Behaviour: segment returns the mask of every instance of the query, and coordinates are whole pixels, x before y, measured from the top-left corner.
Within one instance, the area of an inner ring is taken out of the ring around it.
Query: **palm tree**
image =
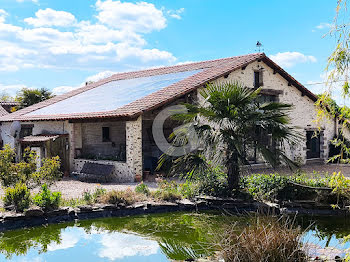
[[[183,131],[173,136],[173,142],[177,145],[189,142],[187,138],[194,129],[198,139],[198,150],[172,160],[172,172],[184,172],[188,175],[198,174],[208,167],[208,160],[213,164],[225,166],[229,190],[237,189],[239,185],[240,171],[242,166],[248,164],[249,152],[255,152],[255,156],[260,156],[274,167],[284,161],[289,167],[295,164],[283,153],[285,142],[296,142],[299,138],[289,125],[288,112],[292,105],[275,102],[261,102],[260,89],[252,89],[242,86],[238,81],[221,84],[208,84],[200,93],[204,100],[195,104],[184,104],[189,113],[176,114],[174,118],[187,124]],[[163,164],[167,158],[166,153],[160,158],[159,165]]]

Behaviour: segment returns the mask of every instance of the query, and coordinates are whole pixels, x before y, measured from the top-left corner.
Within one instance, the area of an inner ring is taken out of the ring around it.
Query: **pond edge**
[[[84,205],[75,208],[69,207],[63,207],[56,210],[46,212],[39,208],[31,208],[22,213],[5,213],[0,216],[0,232],[16,229],[73,221],[99,218],[118,217],[122,217],[182,211],[192,211],[219,210],[234,214],[242,214],[254,212],[277,215],[300,215],[323,216],[346,216],[350,214],[349,209],[334,209],[327,205],[310,205],[310,203],[291,202],[279,204],[267,202],[258,202],[256,201],[248,202],[236,199],[209,197],[205,197],[192,201],[185,199],[174,202],[148,202],[138,203],[128,206],[121,204],[116,205],[108,204]]]

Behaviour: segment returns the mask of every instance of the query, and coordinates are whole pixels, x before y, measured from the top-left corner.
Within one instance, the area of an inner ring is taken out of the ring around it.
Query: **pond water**
[[[59,224],[33,228],[9,231],[0,234],[0,261],[34,262],[82,261],[86,262],[95,261],[159,261],[182,260],[193,257],[209,256],[213,251],[211,244],[212,232],[219,232],[223,224],[234,221],[242,224],[247,223],[247,217],[241,216],[226,216],[216,213],[170,213],[135,217],[98,219]],[[345,218],[313,218],[301,217],[297,222],[305,231],[304,240],[312,243],[321,247],[334,247],[339,249],[350,248],[349,244],[342,245],[341,237],[350,234],[350,227]]]

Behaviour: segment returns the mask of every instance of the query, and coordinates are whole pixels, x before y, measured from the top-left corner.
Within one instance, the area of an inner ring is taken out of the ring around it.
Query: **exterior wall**
[[[134,175],[133,173],[128,166],[128,164],[123,162],[111,161],[103,160],[95,161],[84,159],[75,159],[73,160],[74,164],[74,168],[73,166],[74,171],[79,172],[82,170],[84,164],[88,162],[96,163],[101,164],[106,164],[113,165],[115,166],[114,175],[116,178],[116,182],[133,182],[134,180]]]
[[[124,122],[108,122],[104,123],[100,122],[96,123],[70,123],[67,121],[47,121],[25,122],[25,124],[33,124],[33,135],[46,134],[69,134],[70,167],[70,171],[80,171],[85,162],[93,162],[111,164],[115,165],[115,174],[118,182],[129,182],[134,181],[134,176],[137,174],[142,174],[142,117],[139,117],[137,120]],[[126,143],[127,158],[127,162],[111,161],[94,161],[83,159],[75,159],[76,148],[81,148],[84,146],[84,142],[92,146],[97,144],[97,141],[100,141],[102,136],[102,126],[110,126],[110,133],[111,139],[121,143]],[[17,145],[16,141],[11,137],[7,135],[10,132],[11,122],[4,122],[1,127],[1,135],[3,138],[5,144],[10,144],[11,147],[16,147]],[[126,135],[128,139],[126,142]]]
[[[73,142],[72,139],[73,124],[66,121],[34,121],[32,122],[23,122],[22,124],[30,125],[31,124],[33,125],[33,129],[32,133],[33,135],[48,134],[69,134],[69,141],[70,161],[74,155],[74,151],[72,145]],[[3,144],[9,144],[12,148],[16,148],[19,150],[18,144],[17,140],[12,137],[8,135],[10,133],[10,129],[12,122],[3,122],[1,128],[1,135],[3,140]],[[69,164],[71,171],[73,167],[73,163],[71,160]]]
[[[113,156],[117,157],[122,153],[125,158],[126,135],[125,121],[117,121],[113,122],[97,122],[89,123],[75,124],[74,129],[75,134],[76,138],[82,137],[76,141],[75,148],[82,148],[82,154],[89,154],[105,156]],[[102,127],[109,127],[110,131],[110,141],[106,142],[102,142]],[[117,158],[118,161],[123,160],[118,158]]]
[[[142,175],[143,171],[142,140],[142,116],[140,116],[134,121],[127,121],[126,124],[126,157],[127,165],[133,173],[133,175],[138,175],[136,174]]]
[[[231,72],[227,78],[221,77],[213,82],[221,83],[227,81],[239,81],[248,87],[253,88],[254,84],[254,70],[258,70],[263,68],[263,84],[262,89],[270,89],[283,91],[283,93],[279,95],[279,102],[291,104],[294,105],[290,113],[291,126],[295,127],[297,132],[301,134],[304,140],[293,146],[285,145],[285,151],[290,158],[296,160],[302,160],[305,164],[306,156],[306,130],[317,130],[318,126],[315,121],[317,115],[316,108],[313,101],[306,96],[302,96],[301,92],[295,86],[288,86],[288,82],[280,75],[278,73],[274,74],[273,69],[262,62],[257,61],[250,64],[243,70],[241,69]],[[328,158],[329,145],[329,140],[334,138],[336,128],[334,119],[325,120],[320,124],[324,134],[321,137],[321,158],[325,159]]]
[[[79,173],[86,162],[90,162],[102,164],[110,164],[115,166],[115,172],[116,182],[133,182],[136,174],[142,175],[143,168],[142,161],[142,116],[133,121],[102,122],[86,123],[74,123],[73,128],[73,143],[74,151],[78,148],[83,148],[88,145],[89,146],[98,148],[102,144],[108,148],[112,142],[102,142],[102,127],[110,127],[110,139],[117,144],[126,144],[126,162],[102,160],[94,161],[96,160],[81,159],[73,158],[73,170]]]

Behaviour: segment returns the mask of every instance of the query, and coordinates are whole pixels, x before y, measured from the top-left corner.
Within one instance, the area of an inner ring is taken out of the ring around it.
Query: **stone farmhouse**
[[[294,105],[290,116],[292,125],[297,126],[304,139],[301,143],[286,147],[287,156],[305,163],[312,160],[326,160],[329,152],[329,142],[338,132],[338,123],[336,119],[324,121],[319,137],[312,136],[317,128],[315,121],[316,115],[315,102],[318,98],[262,52],[240,56],[125,73],[119,73],[107,78],[45,101],[1,117],[1,133],[4,143],[17,148],[19,152],[29,145],[41,158],[59,154],[66,172],[80,172],[87,162],[113,166],[113,173],[120,182],[133,181],[135,176],[146,170],[154,170],[158,158],[162,153],[154,142],[152,135],[152,124],[155,117],[163,108],[178,103],[196,101],[199,97],[198,90],[205,87],[207,82],[239,81],[249,88],[261,87],[263,98],[267,101],[278,101]],[[18,134],[11,129],[19,125]],[[253,163],[257,161],[256,156],[251,159]],[[165,133],[172,128],[164,127]]]

